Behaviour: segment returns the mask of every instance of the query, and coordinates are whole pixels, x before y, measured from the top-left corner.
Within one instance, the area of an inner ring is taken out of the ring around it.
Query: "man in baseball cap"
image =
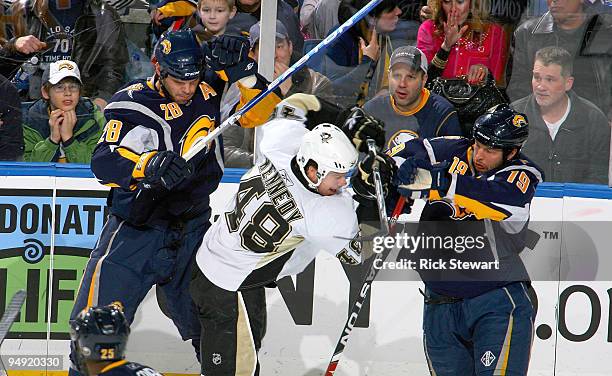
[[[379,96],[367,102],[364,106],[366,113],[383,121],[386,127],[387,147],[391,148],[417,137],[427,138],[432,137],[455,135],[462,135],[457,113],[452,104],[442,97],[430,92],[425,86],[428,76],[428,61],[425,54],[415,46],[403,46],[394,50],[390,58],[388,75],[389,81],[389,95]]]
[[[249,39],[252,51],[255,48],[259,41],[261,33],[261,22],[256,22],[258,23],[252,25],[249,31]],[[277,43],[284,40],[290,42],[289,34],[286,28],[282,22],[276,19],[276,39]]]
[[[410,68],[416,71],[421,70],[426,76],[428,69],[428,61],[425,54],[421,50],[416,47],[412,46],[403,46],[394,50],[390,59],[390,70],[396,64],[401,63],[406,64]]]
[[[24,137],[25,145],[24,160],[36,162],[58,162],[89,163],[94,148],[101,135],[106,122],[101,110],[87,98],[81,97],[82,83],[79,68],[75,62],[68,60],[60,60],[50,64],[43,72],[41,92],[42,98],[32,104],[24,115]]]

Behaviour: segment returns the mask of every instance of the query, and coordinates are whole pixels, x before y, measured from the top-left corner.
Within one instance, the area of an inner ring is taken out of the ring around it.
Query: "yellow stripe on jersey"
[[[508,215],[487,205],[465,196],[455,194],[454,199],[455,203],[461,207],[466,209],[475,215],[477,219],[483,219],[488,218],[496,221],[500,221],[506,219]]]
[[[116,149],[117,153],[122,157],[127,159],[135,163],[137,163],[140,157],[141,156],[136,153],[135,153],[130,150],[123,147],[120,147]]]
[[[242,127],[247,128],[252,128],[264,124],[270,117],[276,106],[282,100],[273,91],[266,96],[257,104],[243,115],[239,120]],[[243,85],[238,80],[237,84],[241,94],[240,101],[237,107],[239,109],[246,105],[249,101],[258,95],[262,91],[259,89],[249,88]]]
[[[100,371],[100,375],[101,374],[115,368],[123,365],[127,363],[128,361],[124,359],[125,360],[120,360],[112,363],[105,367]]]
[[[157,9],[167,17],[176,17],[189,16],[193,14],[196,9],[194,5],[186,1],[178,1],[174,2],[171,2]]]
[[[229,80],[228,76],[227,75],[224,70],[219,70],[221,71],[216,71],[216,73],[223,81],[228,82]]]
[[[152,152],[147,152],[140,155],[138,159],[134,161],[136,164],[132,172],[132,177],[135,179],[141,179],[145,177],[144,171],[149,161],[157,152],[158,151],[150,151]]]

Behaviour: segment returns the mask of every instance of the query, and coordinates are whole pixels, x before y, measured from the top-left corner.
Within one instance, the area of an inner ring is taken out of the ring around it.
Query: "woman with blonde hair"
[[[509,54],[508,47],[509,35],[500,24],[486,21],[487,15],[480,12],[478,0],[429,0],[428,5],[432,11],[432,18],[422,23],[418,32],[417,47],[423,51],[427,57],[430,64],[429,69],[429,82],[437,77],[448,78],[466,77],[469,83],[476,84],[484,82],[488,74],[492,74],[498,86],[505,86],[505,71]]]

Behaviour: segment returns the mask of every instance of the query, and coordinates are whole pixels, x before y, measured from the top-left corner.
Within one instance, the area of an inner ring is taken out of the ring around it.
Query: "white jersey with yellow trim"
[[[229,291],[235,291],[265,285],[285,276],[298,274],[314,259],[319,251],[324,250],[350,263],[360,263],[361,255],[357,242],[349,240],[357,236],[359,230],[353,200],[349,192],[344,190],[332,196],[323,196],[307,189],[295,174],[300,172],[292,161],[298,150],[303,135],[308,131],[301,122],[282,118],[272,120],[261,128],[259,145],[261,160],[242,177],[238,190],[218,220],[206,234],[196,256],[197,264],[208,279],[218,286]]]

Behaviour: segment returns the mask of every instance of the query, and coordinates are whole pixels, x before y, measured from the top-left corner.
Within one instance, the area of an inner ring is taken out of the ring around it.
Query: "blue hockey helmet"
[[[88,375],[86,361],[114,361],[124,359],[126,346],[130,330],[128,322],[118,304],[107,305],[109,306],[92,307],[82,311],[70,324],[71,349],[76,359],[74,363],[78,371]]]
[[[517,148],[520,149],[529,136],[527,116],[512,109],[508,104],[501,104],[491,108],[484,114],[475,121],[473,129],[473,138],[483,144],[492,148],[507,149]]]
[[[203,55],[199,44],[192,30],[188,29],[187,30],[169,31],[163,34],[156,45],[154,53],[155,59],[159,63],[162,76],[168,75],[181,80],[192,80],[198,78],[203,68]]]

